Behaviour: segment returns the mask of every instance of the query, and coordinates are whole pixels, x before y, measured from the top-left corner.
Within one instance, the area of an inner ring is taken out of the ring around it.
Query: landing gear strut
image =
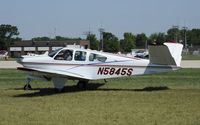
[[[32,88],[30,84],[31,80],[30,78],[27,78],[26,83],[23,88],[25,89],[23,90],[31,90]]]
[[[77,84],[77,88],[80,89],[86,89],[86,88],[88,81],[82,81],[80,80]]]
[[[52,79],[54,86],[56,90],[56,92],[63,92],[64,90],[64,86],[66,81],[67,83],[67,79],[60,77],[53,77]]]

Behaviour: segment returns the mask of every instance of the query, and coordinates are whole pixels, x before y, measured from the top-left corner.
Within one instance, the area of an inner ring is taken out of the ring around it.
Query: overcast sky
[[[178,25],[182,28],[185,24],[189,29],[196,28],[200,28],[200,0],[0,0],[0,24],[8,24],[15,25],[19,28],[20,36],[24,39],[31,39],[32,37],[43,36],[54,37],[55,35],[59,35],[67,37],[78,37],[85,38],[84,32],[90,30],[94,33],[98,35],[98,28],[102,27],[105,28],[105,31],[111,32],[120,38],[122,38],[124,32],[131,32],[135,34],[145,32],[148,36],[152,33],[159,32],[164,32],[168,29],[174,25]]]

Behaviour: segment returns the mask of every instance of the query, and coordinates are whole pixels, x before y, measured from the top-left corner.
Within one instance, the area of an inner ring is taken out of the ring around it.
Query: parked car
[[[149,53],[148,50],[137,50],[135,53],[135,57],[142,58],[148,58],[149,57]]]

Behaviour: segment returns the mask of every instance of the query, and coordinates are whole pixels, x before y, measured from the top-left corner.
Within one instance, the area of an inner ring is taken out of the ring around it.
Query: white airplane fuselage
[[[75,74],[79,74],[84,79],[92,80],[101,79],[111,78],[118,77],[135,75],[152,74],[152,73],[165,72],[173,69],[177,69],[178,67],[169,66],[163,65],[158,65],[150,64],[149,60],[145,59],[135,58],[123,57],[123,56],[105,53],[100,52],[96,51],[77,49],[76,50],[72,49],[75,51],[78,50],[87,52],[85,61],[77,61],[73,59],[71,61],[61,60],[55,60],[54,57],[51,57],[47,55],[33,56],[25,56],[24,59],[20,62],[24,67],[28,68],[45,69],[65,72],[69,72]],[[91,53],[95,53],[105,57],[107,58],[105,62],[97,61],[89,61],[89,56]]]

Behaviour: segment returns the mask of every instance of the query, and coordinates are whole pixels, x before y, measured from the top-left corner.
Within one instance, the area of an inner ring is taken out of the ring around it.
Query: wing
[[[70,72],[65,70],[54,70],[50,69],[52,70],[48,69],[45,69],[33,68],[19,67],[16,69],[29,72],[34,72],[46,74],[59,76],[75,79],[88,79],[89,81],[89,79],[79,74]]]

